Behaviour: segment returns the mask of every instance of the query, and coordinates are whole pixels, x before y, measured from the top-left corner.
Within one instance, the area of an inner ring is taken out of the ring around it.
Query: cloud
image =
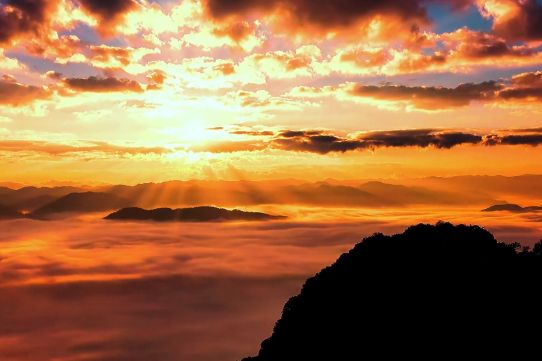
[[[123,24],[125,16],[129,13],[138,9],[139,7],[138,3],[133,0],[77,0],[83,9],[86,12],[97,20],[97,31],[103,36],[110,36],[115,34],[116,27]]]
[[[191,145],[188,149],[193,152],[225,153],[244,152],[251,152],[265,150],[268,146],[265,142],[261,141],[220,141],[216,142],[206,142],[199,144],[195,144]]]
[[[235,131],[230,131],[229,134],[236,135],[240,135],[259,136],[273,136],[275,133],[271,131],[246,131],[239,130]]]
[[[539,64],[542,60],[542,53],[537,48],[524,44],[509,44],[502,38],[479,31],[474,31],[467,28],[462,28],[453,32],[440,34],[429,32],[413,32],[411,36],[402,41],[401,46],[380,44],[376,46],[371,44],[357,44],[337,48],[331,59],[312,64],[313,68],[321,75],[326,75],[331,72],[349,75],[396,75],[418,73],[436,72],[471,73],[484,66],[496,68],[505,68],[534,65]]]
[[[489,81],[480,83],[471,83],[461,84],[455,88],[427,86],[383,85],[378,86],[372,85],[364,85],[356,83],[347,83],[343,84],[338,87],[332,87],[328,86],[320,88],[306,87],[296,87],[288,94],[295,97],[316,97],[335,96],[340,99],[348,99],[352,100],[361,99],[371,99],[379,101],[392,102],[401,102],[415,109],[428,110],[437,110],[468,106],[472,101],[481,101],[485,102],[493,100],[496,96],[496,92],[504,88],[504,85],[494,81]]]
[[[47,88],[43,87],[24,85],[17,82],[14,77],[4,75],[0,80],[0,105],[4,105],[16,107],[29,104],[37,100],[49,99],[53,94],[53,92]]]
[[[6,0],[0,3],[0,44],[10,44],[20,38],[27,36],[34,36],[39,37],[48,31],[48,27],[51,20],[51,16],[55,13],[60,0]]]
[[[306,278],[332,262],[361,239],[376,230],[399,231],[403,226],[386,225],[376,221],[362,221],[339,224],[335,222],[293,222],[287,225],[247,224],[226,225],[117,223],[113,225],[104,221],[78,222],[63,221],[47,222],[24,221],[20,222],[3,222],[0,237],[0,308],[12,310],[0,314],[0,339],[10,341],[0,346],[0,358],[7,360],[15,356],[19,361],[42,359],[72,359],[83,358],[94,361],[117,361],[180,360],[201,361],[236,360],[257,349],[262,338],[268,335],[285,301],[298,291]],[[29,252],[11,252],[21,246],[28,246]]]
[[[392,234],[403,231],[406,225],[420,222],[420,210],[399,212],[395,209],[372,212],[335,209],[325,210],[302,210],[298,207],[290,207],[291,212],[307,213],[325,220],[248,224],[189,224],[107,223],[103,221],[66,221],[40,222],[25,220],[2,223],[0,238],[0,309],[11,311],[0,313],[0,359],[7,360],[30,361],[43,359],[109,361],[187,360],[194,361],[235,360],[257,351],[261,340],[268,336],[287,299],[298,292],[305,279],[327,266],[365,237],[377,232]],[[493,232],[499,241],[519,241],[531,245],[540,238],[540,226],[500,216],[482,218],[479,212],[452,213],[429,210],[423,213],[423,221],[433,223],[440,219],[477,223]]]
[[[369,86],[357,84],[353,84],[346,89],[346,93],[352,96],[357,97],[398,101],[405,101],[413,105],[417,108],[431,110],[465,106],[469,105],[473,101],[487,101],[488,98],[492,98],[495,91],[502,89],[502,85],[494,81],[489,81],[481,83],[470,83],[462,84],[454,88],[438,87],[416,87],[387,85],[379,86]]]
[[[343,1],[339,2],[332,0],[319,1],[317,5],[313,2],[306,0],[274,0],[263,2],[255,0],[236,1],[232,0],[204,0],[204,6],[207,16],[219,21],[243,20],[252,17],[263,17],[269,19],[274,26],[275,31],[282,33],[294,33],[312,36],[323,36],[333,33],[341,33],[342,35],[355,36],[360,34],[359,29],[364,26],[368,30],[372,21],[377,21],[381,29],[388,27],[394,24],[401,24],[409,28],[414,24],[430,24],[426,9],[422,5],[420,1],[412,0],[405,1],[391,0],[371,1]],[[458,0],[452,3],[459,4]],[[386,32],[390,29],[384,29]]]
[[[99,110],[92,110],[80,112],[75,112],[73,113],[77,119],[85,121],[94,120],[96,120],[104,117],[111,114],[113,112],[110,110],[101,109]]]
[[[458,145],[465,144],[477,144],[482,142],[481,136],[459,132],[444,131],[440,131],[429,129],[409,130],[381,131],[362,133],[356,136],[352,135],[349,137],[340,137],[319,131],[285,131],[279,134],[277,138],[272,141],[274,147],[284,150],[322,154],[327,154],[333,152],[343,152],[358,150],[373,150],[385,147],[416,147],[425,148],[432,146],[438,149],[449,149]]]
[[[265,54],[253,54],[244,58],[240,65],[242,67],[249,67],[261,72],[270,78],[276,79],[291,78],[298,76],[310,76],[318,71],[312,67],[317,67],[317,58],[322,56],[321,51],[317,46],[313,45],[299,47],[294,51],[279,51],[269,52]]]
[[[69,61],[84,48],[84,43],[75,35],[63,35],[59,37],[57,33],[53,31],[41,38],[33,38],[23,44],[27,52],[31,55],[49,59],[53,59],[58,63],[65,63]]]
[[[500,137],[500,144],[505,145],[527,145],[535,147],[542,144],[542,134],[528,134],[526,135],[508,135]]]
[[[492,29],[495,34],[511,41],[533,41],[542,40],[542,5],[536,0],[509,0],[505,1],[499,0],[477,0],[478,4],[483,15],[494,20]]]
[[[310,87],[303,86],[293,88],[287,95],[292,97],[307,98],[327,97],[333,96],[340,100],[366,101],[371,100],[370,104],[378,105],[380,101],[385,105],[396,107],[398,103],[410,109],[415,109],[433,111],[469,106],[472,102],[491,103],[516,102],[542,102],[542,84],[540,84],[540,72],[535,73],[524,73],[514,76],[510,80],[511,86],[506,86],[504,82],[496,81],[487,81],[479,83],[464,83],[454,87],[417,86],[395,85],[386,84],[382,85],[365,85],[352,82],[342,84],[338,86]]]
[[[527,73],[518,74],[513,76],[511,80],[512,84],[516,86],[523,87],[542,87],[542,71]]]
[[[47,71],[44,75],[45,78],[53,80],[59,80],[63,78],[63,74],[55,71]]]
[[[163,147],[152,147],[124,146],[112,144],[100,141],[75,142],[75,144],[70,144],[54,142],[21,140],[0,140],[0,151],[5,152],[25,152],[23,153],[33,152],[42,153],[54,156],[81,154],[102,153],[111,156],[117,156],[122,157],[128,155],[132,156],[139,155],[148,155],[152,154],[159,155],[170,153],[173,151]]]
[[[130,92],[141,93],[145,91],[139,82],[125,78],[108,77],[104,78],[91,76],[87,78],[63,78],[58,84],[66,89],[67,89],[79,92],[93,92],[97,93],[116,92]]]
[[[98,46],[90,46],[91,55],[90,59],[90,63],[97,68],[118,69],[123,69],[130,65],[130,64],[139,62],[142,58],[150,54],[156,54],[160,53],[160,49],[156,48],[155,49],[139,48],[135,49],[130,47],[115,47],[104,45]]]
[[[10,70],[21,70],[25,69],[26,66],[18,61],[17,59],[10,58],[4,55],[4,48],[0,48],[0,69],[5,70],[3,71]]]
[[[521,133],[542,133],[542,127],[536,127],[534,128],[516,128],[499,130],[499,132]]]
[[[264,138],[259,140],[249,141],[225,141],[207,142],[203,144],[193,145],[188,149],[194,152],[229,153],[236,152],[247,152],[267,150],[278,150],[296,152],[313,153],[322,155],[355,151],[374,151],[381,148],[404,148],[408,147],[444,149],[450,149],[462,145],[509,146],[525,145],[530,146],[537,146],[542,144],[541,128],[527,128],[523,129],[501,129],[496,133],[492,132],[470,133],[472,132],[450,129],[408,129],[362,132],[355,132],[342,137],[327,130],[283,130],[279,132],[272,130],[230,130],[229,134]],[[216,127],[209,129],[221,130],[225,127]],[[517,133],[512,136],[508,133]]]

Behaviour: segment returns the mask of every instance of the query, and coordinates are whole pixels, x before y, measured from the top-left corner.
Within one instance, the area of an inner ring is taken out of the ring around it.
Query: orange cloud
[[[497,35],[512,41],[535,41],[542,40],[542,5],[535,0],[477,0],[478,5],[482,13],[487,17],[493,19],[493,32]]]
[[[525,87],[542,87],[542,71],[537,71],[539,72],[529,73],[524,73],[512,76],[511,82],[516,86]]]
[[[122,69],[133,63],[137,63],[144,57],[147,55],[160,53],[160,49],[156,48],[155,49],[139,48],[135,49],[130,47],[115,47],[103,45],[98,46],[90,46],[91,55],[90,62],[93,66],[100,68],[113,69]]]
[[[4,75],[0,80],[0,105],[6,105],[15,107],[28,104],[38,100],[49,99],[54,93],[48,88],[21,84],[16,81],[14,77]]]
[[[98,141],[87,142],[91,145],[82,145],[84,144],[73,145],[41,141],[9,140],[0,140],[0,151],[7,152],[31,152],[44,153],[52,156],[56,156],[80,153],[80,154],[97,152],[115,156],[134,155],[145,155],[154,154],[159,155],[173,152],[169,149],[161,147],[137,147],[121,146]]]
[[[307,98],[334,96],[343,100],[357,100],[362,101],[366,98],[375,101],[377,106],[380,100],[386,104],[395,104],[400,103],[413,109],[428,110],[433,111],[467,106],[474,102],[490,103],[509,102],[542,102],[542,87],[540,83],[540,72],[515,75],[511,80],[512,86],[507,86],[503,83],[492,81],[488,81],[480,83],[469,83],[461,84],[455,88],[427,86],[382,85],[378,86],[360,84],[351,82],[342,84],[336,87],[328,86],[319,88],[302,86],[292,89],[288,94],[289,96]]]

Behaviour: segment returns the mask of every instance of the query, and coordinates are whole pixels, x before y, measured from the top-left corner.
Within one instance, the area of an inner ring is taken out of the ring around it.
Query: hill
[[[386,359],[428,359],[461,358],[467,355],[478,358],[514,358],[523,350],[535,351],[542,331],[538,326],[542,320],[542,313],[537,311],[542,298],[538,285],[542,279],[542,241],[535,245],[533,253],[525,249],[518,253],[519,244],[508,245],[497,242],[489,232],[477,226],[456,226],[439,222],[436,226],[422,224],[408,228],[404,233],[391,236],[377,234],[365,239],[348,253],[343,255],[332,265],[306,281],[300,293],[287,302],[270,338],[263,341],[258,355],[243,361],[274,361],[331,360],[338,361]]]
[[[263,213],[253,212],[246,212],[238,210],[229,210],[221,208],[203,206],[201,207],[174,209],[166,208],[161,208],[150,210],[134,207],[122,209],[103,218],[109,220],[141,220],[164,221],[188,221],[203,222],[223,220],[232,221],[241,220],[246,221],[269,220],[274,220],[286,218],[282,216],[274,216]]]
[[[102,212],[125,207],[131,205],[130,201],[124,198],[112,194],[92,192],[87,192],[83,193],[71,193],[57,199],[38,209],[31,214],[34,216],[41,216],[49,214],[68,212]]]
[[[437,204],[446,205],[486,204],[491,198],[486,195],[473,193],[472,192],[458,193],[441,190],[433,190],[423,187],[413,186],[409,187],[402,185],[389,184],[378,181],[369,181],[356,188],[377,196],[382,200],[386,200],[400,204],[407,204],[405,205],[416,204],[420,205],[424,204],[431,205]]]
[[[12,209],[12,208],[1,205],[0,206],[0,220],[9,220],[16,219],[25,218],[27,217],[23,214]]]
[[[522,207],[516,204],[502,204],[500,205],[495,205],[485,209],[481,211],[484,212],[495,212],[500,211],[519,212],[517,213],[526,212],[531,212],[542,211],[542,207],[532,206],[526,207]]]
[[[54,200],[72,193],[81,192],[81,189],[73,187],[55,187],[51,188],[47,187],[25,187],[16,190],[5,188],[0,188],[0,192],[2,204],[18,211],[24,211],[31,212],[50,203]]]

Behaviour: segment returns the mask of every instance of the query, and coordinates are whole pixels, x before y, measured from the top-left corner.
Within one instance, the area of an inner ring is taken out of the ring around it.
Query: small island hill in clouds
[[[516,358],[539,345],[541,255],[542,205],[542,0],[0,0],[0,361],[234,361],[339,360],[406,358]]]

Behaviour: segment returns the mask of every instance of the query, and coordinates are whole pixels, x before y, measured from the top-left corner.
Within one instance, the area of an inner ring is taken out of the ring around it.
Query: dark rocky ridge
[[[127,208],[120,210],[105,217],[106,220],[141,220],[164,221],[186,221],[205,222],[222,220],[231,221],[241,220],[246,221],[273,220],[277,220],[287,218],[283,216],[273,216],[268,214],[256,212],[248,212],[237,210],[230,210],[214,207],[203,206],[201,207],[175,209],[167,208],[159,208],[151,210],[147,210],[135,207]]]
[[[515,359],[524,351],[538,352],[541,334],[542,313],[538,311],[542,300],[540,289],[542,278],[542,241],[530,252],[517,244],[509,245],[498,243],[488,231],[476,226],[454,226],[448,223],[439,223],[435,225],[419,225],[408,228],[404,233],[392,236],[376,234],[365,239],[348,253],[343,255],[332,265],[306,281],[299,295],[293,297],[287,302],[270,338],[263,341],[258,355],[243,361],[332,361],[407,359],[460,359],[468,355],[476,358]]]

